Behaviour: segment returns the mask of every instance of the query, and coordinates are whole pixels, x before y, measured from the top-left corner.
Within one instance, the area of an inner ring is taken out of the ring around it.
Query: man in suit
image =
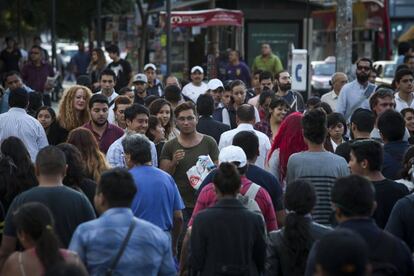
[[[205,94],[199,96],[197,100],[197,112],[200,117],[196,128],[198,132],[208,135],[214,138],[218,145],[220,138],[221,134],[231,129],[228,125],[215,121],[212,116],[214,111],[214,101],[212,96]]]

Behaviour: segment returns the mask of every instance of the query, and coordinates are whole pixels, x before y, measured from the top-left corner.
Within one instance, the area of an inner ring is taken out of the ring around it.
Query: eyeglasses
[[[365,66],[357,66],[357,69],[361,71],[363,70],[366,71],[370,71],[371,69],[371,67]]]
[[[189,116],[187,117],[178,117],[177,120],[181,122],[189,121],[190,122],[195,120],[195,117],[193,116]]]

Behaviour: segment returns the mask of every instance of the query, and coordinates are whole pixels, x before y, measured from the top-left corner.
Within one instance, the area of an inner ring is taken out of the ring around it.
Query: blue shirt
[[[170,175],[155,167],[143,165],[144,166],[136,166],[129,171],[133,177],[136,186],[138,190],[132,203],[131,208],[135,216],[150,222],[156,225],[165,231],[171,231],[173,224],[173,215],[174,211],[181,210],[185,208],[184,204],[178,190],[176,183]]]
[[[340,113],[348,118],[346,118],[348,121],[352,114],[347,114],[354,110],[358,108],[362,108],[370,110],[369,100],[365,97],[364,93],[367,87],[362,85],[356,80],[351,82],[344,85],[340,92],[338,99],[336,108],[336,112]],[[361,102],[361,103],[357,106],[355,105]],[[362,97],[365,100],[361,101]]]
[[[6,89],[4,93],[2,98],[0,98],[0,114],[7,112],[9,109],[9,101],[10,89]],[[29,87],[25,85],[23,85],[23,88],[29,93],[33,92],[33,90]]]
[[[384,152],[384,157],[382,167],[382,173],[385,177],[393,180],[397,180],[401,178],[400,173],[403,168],[403,162],[404,156],[406,152],[410,146],[408,142],[404,141],[396,141],[392,142],[389,142],[385,144],[383,148]]]
[[[100,218],[79,225],[72,238],[69,248],[77,253],[85,265],[90,275],[104,275],[118,251],[126,235],[132,219],[136,219],[136,225],[124,252],[118,263],[114,272],[117,275],[129,276],[176,275],[176,271],[172,255],[171,242],[168,236],[160,229],[156,226],[150,223],[140,219],[134,218],[133,214],[129,208],[111,208],[103,213]]]

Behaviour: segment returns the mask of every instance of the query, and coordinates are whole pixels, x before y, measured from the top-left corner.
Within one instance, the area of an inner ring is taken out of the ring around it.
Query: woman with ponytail
[[[16,229],[19,241],[25,250],[22,252],[16,252],[9,256],[3,267],[1,275],[15,276],[24,276],[28,275],[32,276],[43,275],[50,269],[61,262],[73,263],[77,265],[83,270],[86,270],[76,254],[68,250],[60,249],[60,243],[54,231],[54,223],[50,210],[44,205],[37,202],[23,204],[13,215],[13,222]]]
[[[312,184],[304,180],[297,180],[292,182],[287,186],[284,198],[284,203],[287,210],[284,227],[278,231],[274,231],[269,234],[266,265],[266,275],[289,275],[293,276],[298,275],[304,275],[308,255],[313,243],[327,233],[332,229],[316,223],[312,221],[310,214],[316,203],[316,195]]]
[[[250,211],[236,198],[240,190],[241,184],[240,174],[234,164],[227,162],[222,162],[219,167],[213,179],[214,186],[218,201],[216,205],[201,212],[195,217],[191,232],[191,255],[190,264],[193,274],[190,275],[250,275],[248,276],[262,275],[264,271],[265,251],[265,229],[262,217]]]

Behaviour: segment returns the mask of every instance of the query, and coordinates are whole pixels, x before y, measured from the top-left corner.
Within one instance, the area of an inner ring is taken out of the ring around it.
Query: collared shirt
[[[121,275],[147,276],[166,275],[176,275],[176,271],[172,255],[171,245],[171,241],[167,234],[155,225],[140,219],[134,218],[132,211],[128,208],[111,208],[103,213],[99,218],[79,225],[72,238],[69,248],[78,254],[91,276],[104,275],[118,251],[127,233],[132,220],[135,219],[136,225],[126,247],[124,252],[115,269],[114,274]]]
[[[120,95],[116,93],[114,89],[113,92],[111,95],[112,96],[107,97],[110,105],[108,111],[108,122],[112,124],[115,122],[115,114],[114,109],[115,105],[114,100]],[[96,93],[98,94],[102,94],[102,91],[100,91]]]
[[[276,217],[271,198],[267,191],[261,187],[256,195],[255,199],[262,213],[265,220],[266,225],[268,232],[272,231],[277,229],[277,224]],[[191,226],[196,215],[201,211],[207,208],[212,206],[217,203],[217,198],[214,187],[213,183],[209,183],[208,185],[204,187],[199,195],[191,218],[188,225]],[[252,183],[244,174],[241,178],[241,187],[240,192],[243,196],[247,192],[250,187]]]
[[[6,89],[3,95],[0,99],[0,114],[7,112],[9,109],[9,104],[10,88]],[[26,90],[29,94],[30,93],[34,91],[29,87],[25,85],[24,84],[22,88]]]
[[[173,178],[167,173],[159,169],[152,166],[143,165],[141,166],[136,166],[129,170],[130,173],[134,179],[135,185],[138,191],[135,196],[131,205],[131,209],[136,217],[143,219],[156,225],[165,231],[171,231],[173,224],[173,220],[174,212],[185,208],[184,204],[178,190],[178,188]],[[145,178],[145,182],[141,180]],[[157,197],[157,201],[153,199]]]
[[[397,112],[401,112],[402,109],[407,108],[414,108],[414,96],[410,104],[401,98],[399,94],[401,93],[399,92],[398,92],[394,94],[396,105],[395,109]],[[411,93],[412,95],[414,94],[412,93]]]
[[[122,144],[122,140],[126,137],[127,133],[124,133],[121,137],[114,142],[110,146],[107,152],[106,157],[107,160],[109,164],[110,164],[112,168],[118,167],[122,168],[126,168],[126,165],[124,157],[124,150]],[[151,154],[152,164],[154,167],[158,167],[158,160],[156,148],[155,149],[155,144],[151,141],[150,140],[151,150]]]
[[[14,107],[9,109],[9,111],[0,115],[0,141],[1,141],[11,136],[15,136],[22,140],[26,147],[31,157],[31,160],[34,162],[39,151],[41,149],[48,146],[48,142],[46,134],[41,124],[34,118],[26,113],[26,111],[22,108],[18,108]]]
[[[26,84],[30,87],[36,91],[40,92],[44,91],[47,78],[48,77],[53,77],[54,73],[53,69],[49,63],[44,62],[43,61],[39,67],[34,65],[33,63],[29,62],[22,69],[22,78],[25,84]]]
[[[364,108],[370,110],[369,100],[365,97],[364,93],[367,87],[362,85],[356,80],[348,83],[344,85],[340,92],[338,99],[336,108],[336,112],[337,112],[349,117],[352,114],[347,114],[353,110],[351,109]],[[356,104],[361,101],[361,97],[365,98],[359,106],[355,107]],[[347,120],[350,118],[346,118]]]
[[[124,135],[124,131],[120,128],[108,122],[105,130],[101,136],[93,130],[92,123],[91,121],[82,126],[92,131],[99,145],[99,146],[100,151],[106,154],[109,148],[114,142],[115,141]]]
[[[258,137],[259,141],[259,155],[256,160],[255,164],[265,170],[265,160],[268,152],[271,146],[269,138],[267,135],[259,131],[255,130],[251,124],[240,123],[237,128],[223,133],[220,138],[219,146],[219,150],[220,150],[227,146],[232,145],[233,139],[236,134],[242,131],[251,131],[255,133]]]
[[[323,95],[322,94],[321,101],[324,102],[328,103],[331,108],[332,108],[333,112],[335,112],[338,99],[339,96],[333,90],[329,92]]]

